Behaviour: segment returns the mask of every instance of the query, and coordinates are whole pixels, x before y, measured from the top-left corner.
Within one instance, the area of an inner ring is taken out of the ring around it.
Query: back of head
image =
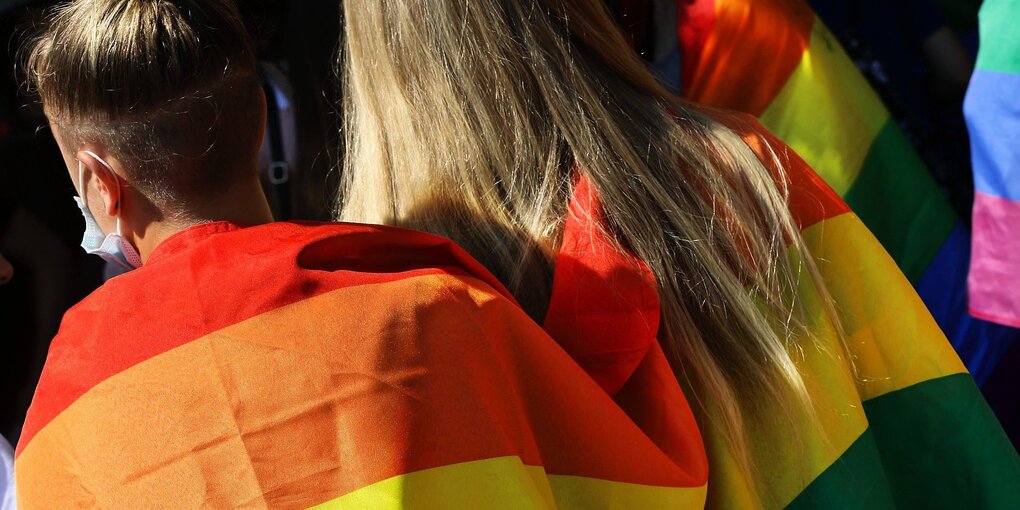
[[[164,211],[192,200],[215,196],[254,170],[264,123],[264,101],[256,72],[254,49],[233,0],[78,0],[58,5],[49,16],[43,30],[27,47],[26,70],[29,82],[39,94],[49,119],[60,131],[66,144],[79,145],[89,143],[103,146],[123,163],[131,183]]]

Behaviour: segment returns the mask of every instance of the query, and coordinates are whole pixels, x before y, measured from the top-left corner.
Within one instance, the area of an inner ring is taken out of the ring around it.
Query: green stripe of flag
[[[875,235],[910,280],[916,283],[922,276],[957,223],[957,218],[948,201],[937,186],[924,164],[895,123],[890,119],[883,127],[870,148],[860,173],[844,197],[847,203]]]
[[[1020,46],[1020,0],[985,0],[979,14],[980,21],[979,25],[981,46],[976,64],[977,68],[991,71],[1020,74],[1020,52],[1016,51]]]
[[[808,486],[788,508],[901,508],[946,509],[976,508],[1013,509],[1020,508],[1020,460],[969,374],[962,373],[929,380],[864,402],[870,427],[834,464]]]
[[[849,447],[839,459],[808,486],[787,508],[791,510],[823,508],[827,510],[856,509],[873,509],[877,510],[895,508],[891,490],[883,469],[875,467],[881,465],[881,459],[871,431],[867,430]]]
[[[1020,508],[1020,461],[1015,450],[969,374],[963,373],[930,380],[865,402],[864,406],[890,483],[894,487],[898,505],[902,508]]]

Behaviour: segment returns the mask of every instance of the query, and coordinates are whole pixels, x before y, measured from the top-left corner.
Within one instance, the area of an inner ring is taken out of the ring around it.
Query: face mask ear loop
[[[121,188],[118,177],[116,173],[112,171],[112,168],[108,167],[116,183],[118,193],[117,204],[116,223],[117,235],[122,237],[121,228],[121,216],[122,210],[120,206],[120,201],[122,198],[123,189]]]
[[[94,158],[104,166],[110,173],[114,179],[118,190],[118,211],[116,217],[116,221],[117,235],[122,235],[121,232],[120,221],[121,211],[119,205],[120,200],[122,197],[120,195],[122,191],[118,176],[111,166],[95,153],[86,149],[85,152]],[[82,164],[79,160],[79,182],[81,182],[82,176]],[[82,196],[83,204],[84,202],[87,208],[87,199]]]
[[[77,190],[80,198],[85,206],[87,207],[87,197],[85,192],[84,194],[83,171],[83,164],[79,159],[78,163],[78,167],[79,179],[78,185],[81,189],[81,191]]]

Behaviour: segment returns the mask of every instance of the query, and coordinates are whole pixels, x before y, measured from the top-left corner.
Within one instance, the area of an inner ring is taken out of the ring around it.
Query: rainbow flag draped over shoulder
[[[975,383],[906,278],[871,233],[848,207],[803,161],[750,117],[727,114],[720,119],[740,134],[790,192],[789,206],[834,301],[846,337],[841,341],[812,280],[804,277],[797,294],[807,312],[812,338],[799,338],[791,347],[814,407],[809,411],[775,410],[745,424],[757,482],[738,469],[729,445],[702,406],[695,406],[709,460],[707,508],[811,508],[836,509],[921,508],[1020,508],[1020,460],[982,397]],[[663,395],[652,382],[672,378],[655,336],[660,318],[654,283],[645,265],[620,250],[608,236],[597,195],[584,178],[575,189],[556,266],[552,297],[544,327],[657,443],[653,416],[666,416]],[[774,165],[773,150],[783,170]]]
[[[1020,210],[1020,32],[1016,29],[1020,18],[1020,0],[985,0],[979,13],[980,45],[976,69],[972,77],[965,102],[965,112],[970,132],[976,193],[973,214],[973,253],[969,283],[970,305],[973,314],[999,323],[1020,327]]]
[[[162,244],[141,269],[113,279],[67,313],[52,346],[16,455],[17,485],[20,508],[337,508],[577,508],[702,508],[705,496],[706,462],[698,429],[675,380],[657,381],[658,394],[672,411],[656,418],[654,443],[556,343],[524,314],[495,278],[451,242],[425,234],[382,227],[280,223],[243,229],[225,222],[186,229]]]
[[[802,283],[798,295],[816,321],[813,325],[821,345],[800,345],[801,367],[822,429],[807,426],[797,439],[789,439],[789,429],[779,420],[752,428],[759,458],[776,458],[776,463],[758,467],[769,480],[775,472],[774,508],[1016,508],[1020,503],[1020,459],[954,350],[900,269],[864,223],[819,179],[806,162],[763,129],[731,123],[768,166],[772,165],[761,147],[780,148],[779,162],[788,174],[791,210],[832,297],[846,337],[842,346],[827,321],[815,286]]]
[[[683,95],[693,101],[710,106],[749,113],[801,155],[846,202],[875,235],[913,285],[980,384],[988,380],[1003,357],[1020,336],[1019,330],[989,323],[969,316],[965,291],[970,251],[969,233],[956,216],[922,162],[875,93],[829,31],[803,0],[695,0],[677,2],[683,63]]]

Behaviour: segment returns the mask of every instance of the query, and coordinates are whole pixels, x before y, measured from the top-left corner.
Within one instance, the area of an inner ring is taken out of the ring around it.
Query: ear
[[[90,193],[89,198],[99,196],[103,203],[103,210],[107,216],[116,217],[120,211],[122,194],[121,184],[124,179],[116,174],[114,169],[107,166],[106,162],[113,166],[112,158],[97,148],[81,149],[76,155],[77,160],[83,165],[80,186],[83,193]],[[94,211],[98,211],[97,205],[89,201],[89,205]]]

